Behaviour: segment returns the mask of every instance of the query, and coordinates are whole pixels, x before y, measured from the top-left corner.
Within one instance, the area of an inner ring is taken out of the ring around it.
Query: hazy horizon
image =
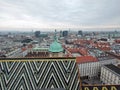
[[[77,31],[82,30],[83,32],[86,31],[97,31],[95,32],[99,31],[97,32],[104,31],[106,32],[109,31],[107,32],[112,31],[120,31],[120,28],[83,28],[85,29],[81,28],[20,28],[16,29],[0,29],[0,32],[15,32],[13,31],[18,32],[35,32],[36,31],[47,32],[45,31],[49,32],[57,30],[58,31],[65,31],[63,30],[72,31]]]

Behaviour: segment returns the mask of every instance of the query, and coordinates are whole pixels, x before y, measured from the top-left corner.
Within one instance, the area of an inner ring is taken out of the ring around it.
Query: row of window
[[[104,83],[109,84],[120,84],[120,77],[116,76],[115,74],[108,70],[102,67],[101,72],[101,79]]]
[[[81,64],[79,65],[80,75],[83,76],[89,76],[87,75],[96,76],[97,75],[100,69],[99,64],[100,63],[83,63],[85,64]]]

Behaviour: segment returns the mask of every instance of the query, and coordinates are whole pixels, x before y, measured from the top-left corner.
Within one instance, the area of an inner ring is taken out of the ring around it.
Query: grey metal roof
[[[116,73],[120,75],[120,68],[112,64],[108,64],[110,65],[105,65],[105,66]]]

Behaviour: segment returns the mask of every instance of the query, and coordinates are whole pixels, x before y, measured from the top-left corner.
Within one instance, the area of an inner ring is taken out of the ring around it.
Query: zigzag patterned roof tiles
[[[70,59],[63,58],[59,58],[57,61],[57,58],[51,59],[34,59],[30,58],[32,59],[12,59],[4,60],[0,60],[0,75],[1,77],[0,90],[42,90],[50,88],[62,88],[66,90],[80,90],[80,83],[78,67],[77,67],[75,59],[69,58]]]

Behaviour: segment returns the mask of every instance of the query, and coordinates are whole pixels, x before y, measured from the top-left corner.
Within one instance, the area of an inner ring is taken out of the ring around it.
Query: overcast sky
[[[120,0],[0,0],[0,28],[71,28],[78,27],[82,28],[103,27],[120,27]]]

